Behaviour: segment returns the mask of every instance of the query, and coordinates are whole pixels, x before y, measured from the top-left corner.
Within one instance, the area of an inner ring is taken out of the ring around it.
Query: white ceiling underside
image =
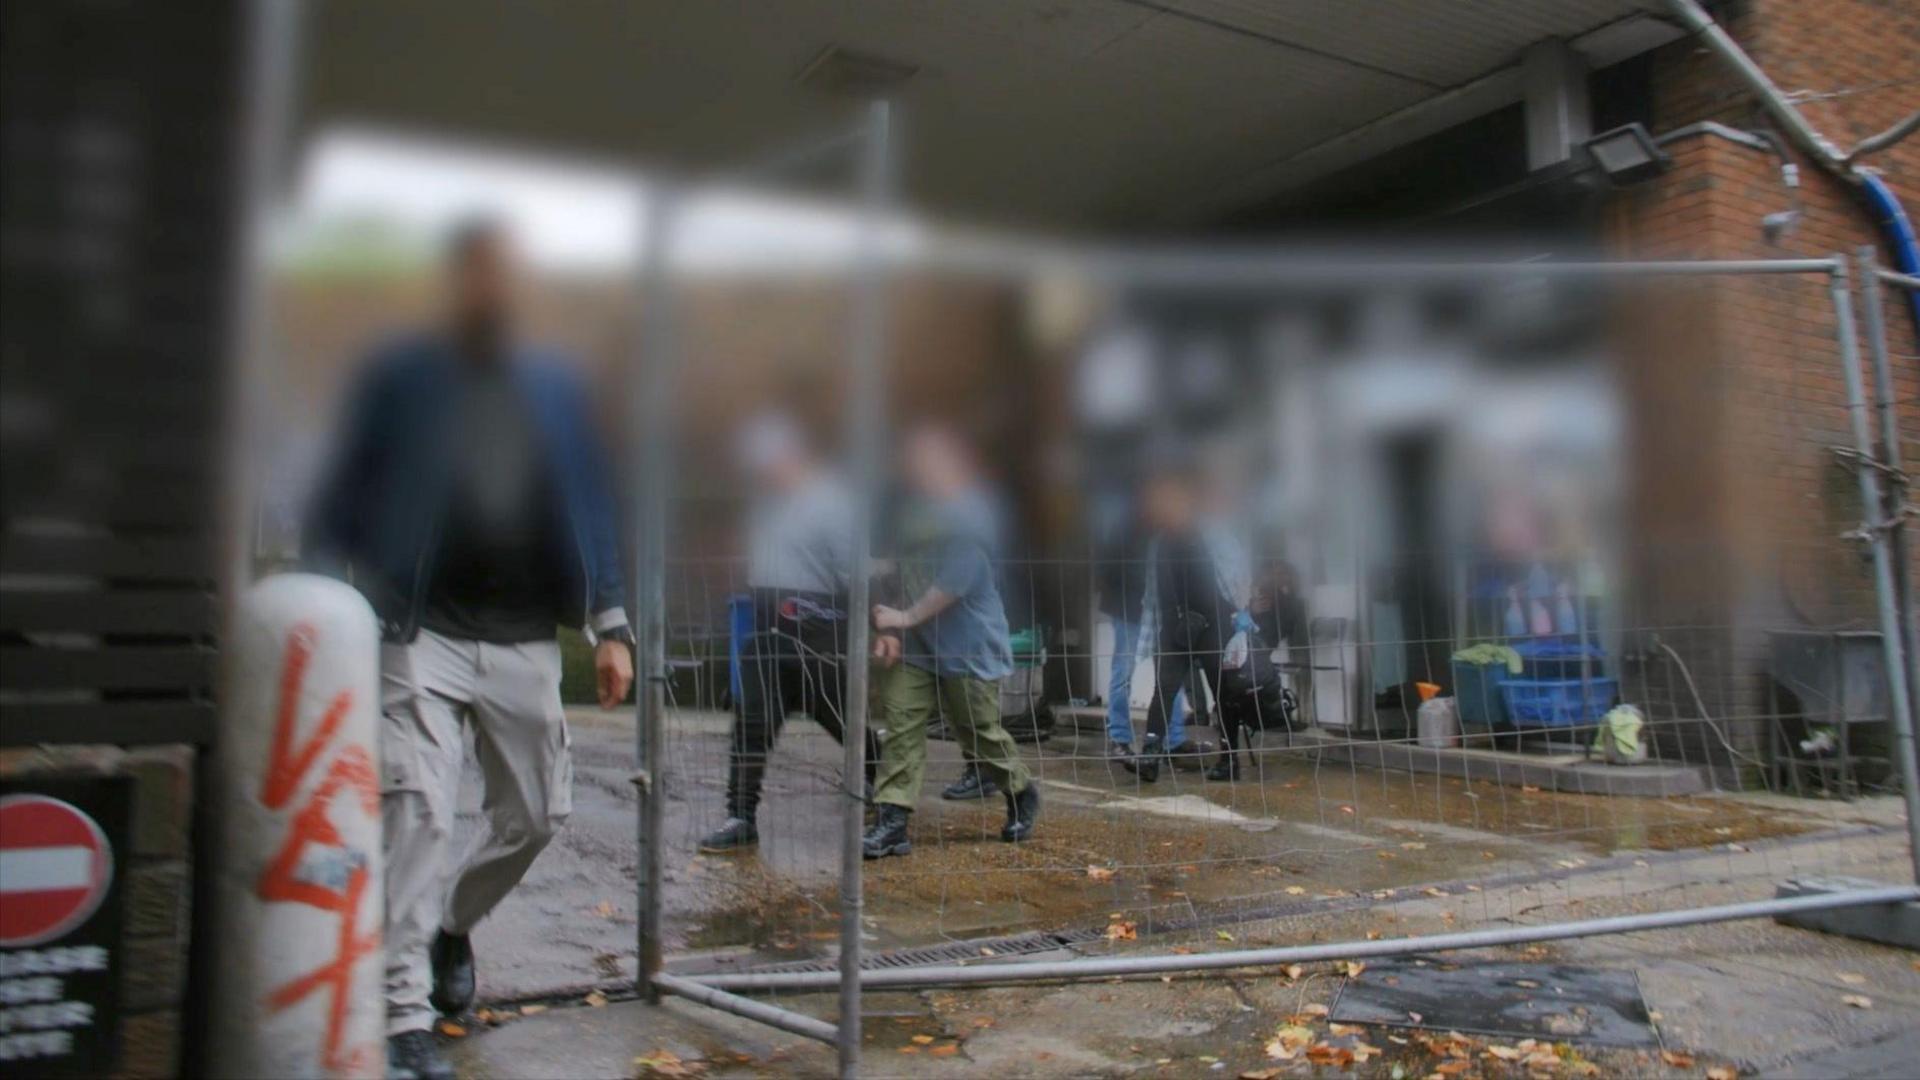
[[[577,0],[535,4],[432,0],[380,3],[315,2],[304,35],[303,127],[310,132],[340,121],[441,136],[495,140],[589,157],[703,167],[742,161],[846,122],[850,107],[798,84],[797,76],[829,45],[874,54],[918,68],[899,93],[907,198],[933,213],[989,221],[1091,226],[1189,220],[1273,195],[1379,150],[1518,99],[1517,59],[1526,46],[1546,38],[1568,38],[1596,64],[1610,63],[1673,34],[1640,13],[1652,0],[662,0]]]

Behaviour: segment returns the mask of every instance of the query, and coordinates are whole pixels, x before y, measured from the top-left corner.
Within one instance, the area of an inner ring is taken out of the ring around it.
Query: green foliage
[[[560,628],[559,639],[562,658],[562,676],[561,693],[563,702],[570,705],[595,705],[597,698],[596,678],[594,667],[593,648],[580,630],[572,628]]]

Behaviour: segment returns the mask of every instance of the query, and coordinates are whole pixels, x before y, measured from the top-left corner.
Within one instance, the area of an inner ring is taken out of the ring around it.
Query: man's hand
[[[595,651],[595,668],[599,703],[604,710],[614,708],[625,700],[633,680],[633,661],[630,647],[622,641],[606,639],[599,642]]]
[[[871,612],[874,628],[881,630],[892,630],[905,629],[911,626],[908,613],[902,610],[884,605],[874,605]]]
[[[872,642],[871,653],[873,660],[883,668],[890,668],[899,662],[903,654],[903,647],[901,639],[895,635],[875,635]]]

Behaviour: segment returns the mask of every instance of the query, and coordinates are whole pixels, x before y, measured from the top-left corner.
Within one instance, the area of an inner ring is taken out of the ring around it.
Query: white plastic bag
[[[1422,703],[1417,711],[1416,718],[1419,743],[1422,747],[1441,749],[1458,746],[1460,741],[1460,725],[1456,699],[1452,697],[1436,697]]]
[[[1248,634],[1244,631],[1238,631],[1230,638],[1223,650],[1221,667],[1225,669],[1237,669],[1245,664],[1249,656],[1249,647]]]

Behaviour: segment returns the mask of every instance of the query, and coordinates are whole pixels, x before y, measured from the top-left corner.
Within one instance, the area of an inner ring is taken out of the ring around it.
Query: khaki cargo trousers
[[[874,783],[873,801],[913,809],[921,793],[928,756],[928,728],[937,717],[946,720],[965,757],[1006,791],[1019,793],[1031,784],[1030,772],[1020,758],[1017,743],[1000,721],[998,681],[956,676],[942,676],[905,663],[874,671],[879,717],[885,728],[879,739],[881,758]]]
[[[432,1027],[430,946],[437,930],[466,935],[513,888],[570,814],[572,774],[568,734],[560,695],[561,659],[557,641],[502,645],[455,639],[423,630],[412,643],[382,645],[382,793],[386,871],[386,989],[389,1035]],[[463,769],[465,727],[471,725],[482,782],[483,820],[456,862],[451,857],[458,791]]]

